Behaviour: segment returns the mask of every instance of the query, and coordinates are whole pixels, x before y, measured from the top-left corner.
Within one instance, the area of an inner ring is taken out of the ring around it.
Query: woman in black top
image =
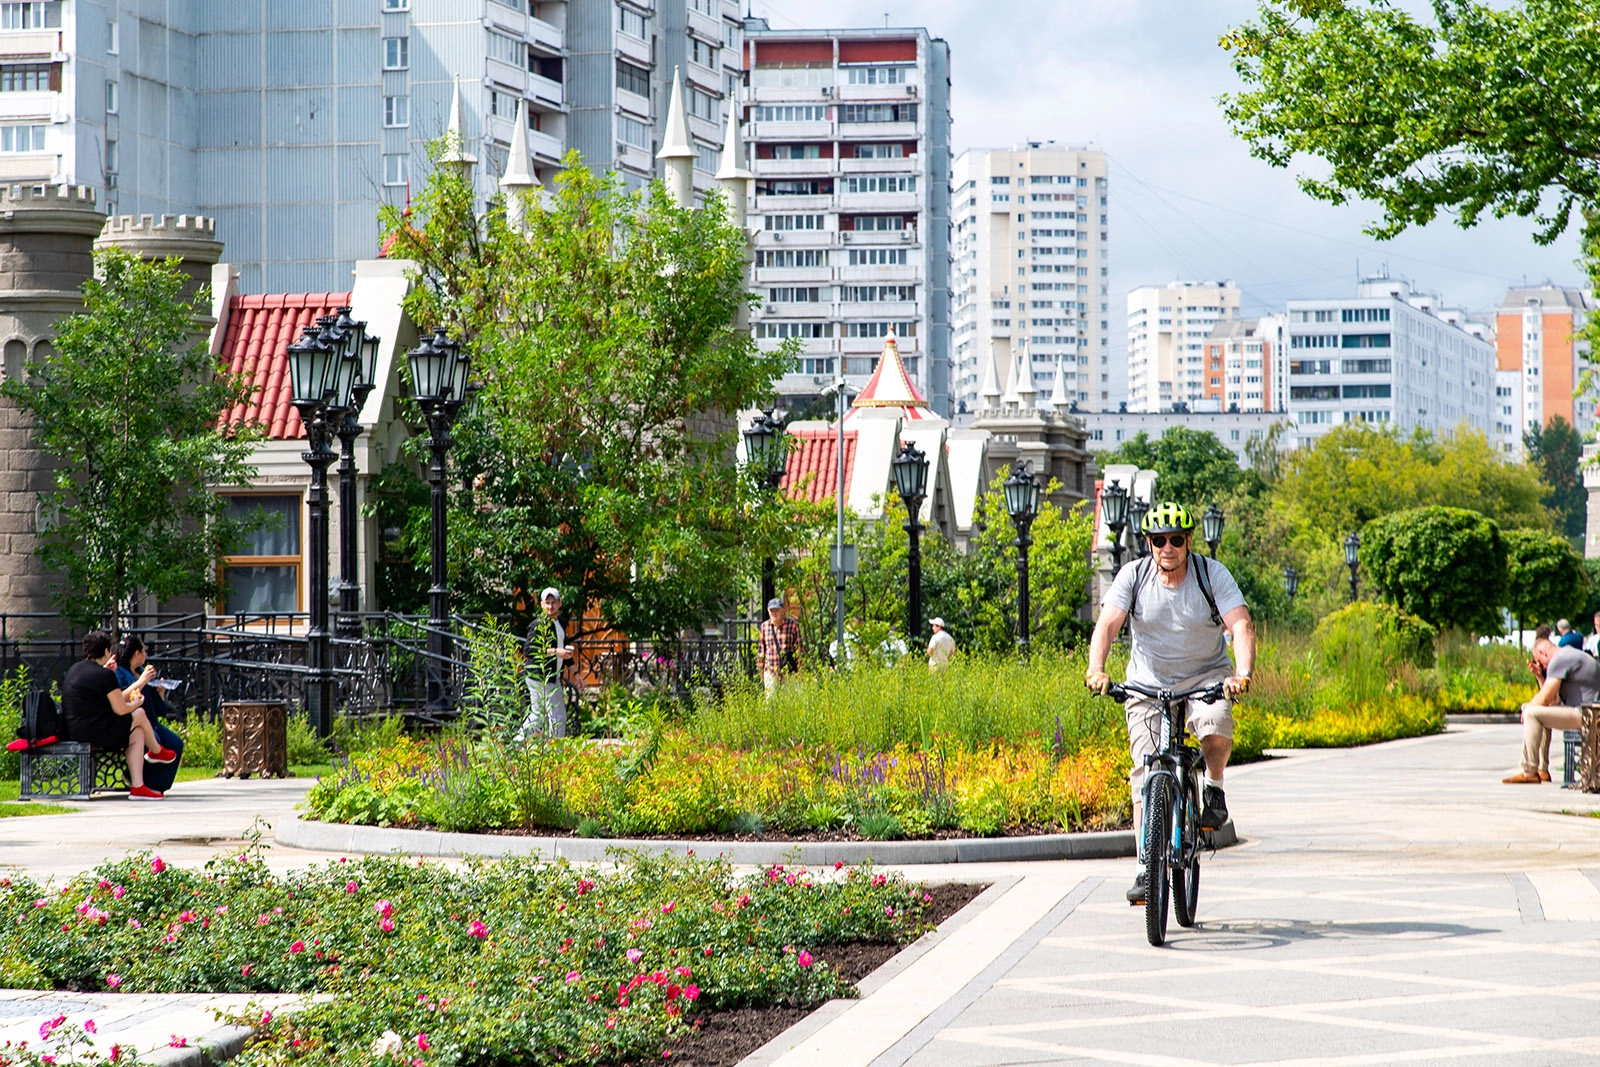
[[[110,666],[112,659],[110,635],[96,629],[85,636],[83,643],[84,659],[69,668],[63,681],[61,708],[70,740],[84,742],[98,748],[126,750],[132,799],[160,799],[162,794],[144,786],[143,765],[146,760],[157,763],[169,762],[177,757],[159,743],[149,719],[142,709],[144,678],[124,692]]]

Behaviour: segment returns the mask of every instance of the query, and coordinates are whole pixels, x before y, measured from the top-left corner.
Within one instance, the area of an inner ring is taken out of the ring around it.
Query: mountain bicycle
[[[1181,692],[1146,687],[1133,683],[1111,684],[1106,695],[1123,704],[1134,692],[1152,699],[1162,708],[1161,731],[1157,752],[1145,757],[1147,770],[1143,790],[1143,825],[1140,829],[1145,859],[1145,911],[1147,940],[1153,947],[1165,944],[1169,898],[1178,924],[1186,928],[1195,926],[1198,903],[1202,833],[1200,826],[1202,757],[1198,747],[1185,744],[1186,725],[1185,704],[1192,697],[1208,703],[1220,700],[1225,693],[1221,682],[1208,687]]]

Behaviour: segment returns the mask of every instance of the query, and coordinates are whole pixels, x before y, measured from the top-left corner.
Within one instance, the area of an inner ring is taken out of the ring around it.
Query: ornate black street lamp
[[[1225,519],[1224,514],[1213,501],[1201,516],[1202,533],[1210,551],[1210,555],[1214,560],[1221,540]]]
[[[1291,564],[1287,564],[1283,571],[1283,587],[1288,598],[1292,601],[1297,593],[1300,576],[1298,570]]]
[[[1029,646],[1029,621],[1028,550],[1032,543],[1031,524],[1037,516],[1040,496],[1040,485],[1024,461],[1018,465],[1003,484],[1007,508],[1017,532],[1018,563],[1018,647],[1025,653]]]
[[[785,455],[782,424],[773,417],[772,409],[768,409],[757,416],[743,432],[746,449],[746,462],[753,476],[764,491],[770,493],[777,489],[783,476]],[[762,560],[761,599],[756,618],[764,618],[767,604],[775,597],[775,562],[770,556]]]
[[[1353,531],[1348,535],[1343,544],[1346,564],[1350,572],[1350,600],[1352,604],[1358,597],[1358,555],[1361,542],[1358,532]]]
[[[447,662],[454,648],[448,628],[449,596],[446,556],[446,458],[453,441],[449,432],[468,397],[471,359],[461,353],[460,343],[449,338],[443,327],[438,327],[407,355],[414,397],[426,420],[429,432],[431,503],[431,521],[427,703],[429,715],[438,720],[448,715],[451,710]]]
[[[349,319],[349,308],[340,308],[338,326],[351,334],[344,360],[354,371],[350,403],[335,430],[341,444],[339,471],[340,567],[339,605],[335,631],[342,638],[358,638],[362,629],[360,615],[360,589],[357,576],[358,542],[358,521],[356,515],[356,471],[354,445],[362,430],[359,417],[366,399],[375,388],[376,361],[381,340],[366,335],[366,323]]]
[[[293,398],[307,435],[307,450],[300,456],[312,470],[307,496],[309,547],[307,586],[310,594],[304,709],[320,738],[331,734],[334,706],[333,676],[330,657],[328,556],[329,528],[327,470],[337,457],[330,446],[331,427],[342,421],[350,403],[355,374],[353,361],[347,358],[354,331],[339,324],[340,315],[320,316],[315,327],[305,327],[301,338],[287,347]]]
[[[1147,556],[1150,550],[1149,545],[1142,532],[1142,522],[1149,509],[1150,505],[1148,501],[1134,496],[1128,503],[1128,541],[1135,559],[1141,559]]]
[[[909,536],[908,570],[909,574],[908,641],[914,644],[921,638],[922,606],[920,541],[920,508],[925,497],[930,463],[927,456],[911,442],[904,442],[892,465],[896,487],[906,507],[907,519],[904,528]]]
[[[1113,578],[1120,570],[1124,548],[1122,541],[1122,533],[1127,524],[1129,505],[1128,491],[1120,486],[1120,482],[1114,479],[1109,486],[1103,487],[1101,493],[1101,503],[1102,513],[1105,523],[1112,532],[1111,545],[1114,560]]]

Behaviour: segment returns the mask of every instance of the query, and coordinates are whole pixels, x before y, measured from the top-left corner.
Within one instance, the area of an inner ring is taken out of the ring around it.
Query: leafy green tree
[[[1243,479],[1236,455],[1210,431],[1195,431],[1183,426],[1173,426],[1153,441],[1142,431],[1115,449],[1097,454],[1096,463],[1103,469],[1112,463],[1131,463],[1157,472],[1157,491],[1161,499],[1201,506],[1224,497]]]
[[[1460,508],[1429,506],[1394,512],[1369,522],[1361,532],[1360,565],[1384,600],[1440,629],[1456,628],[1478,633],[1500,633],[1502,628],[1500,609],[1506,600],[1507,560],[1505,541],[1497,524],[1482,514]]]
[[[1556,414],[1544,427],[1534,426],[1525,431],[1523,439],[1528,461],[1540,471],[1542,480],[1550,491],[1544,502],[1556,512],[1560,531],[1570,540],[1581,545],[1586,530],[1588,493],[1583,483],[1580,467],[1582,456],[1582,440],[1576,429],[1561,416]]]
[[[1543,531],[1509,530],[1504,533],[1507,556],[1507,588],[1505,606],[1522,629],[1522,623],[1553,622],[1557,619],[1569,617],[1577,621],[1588,600],[1590,581],[1582,560],[1564,537]]]
[[[525,233],[508,226],[502,197],[480,215],[469,180],[453,167],[435,166],[410,212],[386,209],[381,218],[394,255],[416,261],[419,281],[406,300],[413,322],[443,324],[463,340],[484,385],[473,411],[456,427],[455,468],[450,514],[452,582],[467,609],[520,617],[533,608],[531,590],[555,584],[577,614],[597,601],[606,620],[632,636],[670,640],[740,599],[762,557],[776,555],[801,532],[782,498],[767,499],[731,461],[737,429],[729,416],[762,400],[792,360],[792,348],[764,352],[734,326],[738,312],[754,299],[743,289],[746,235],[729,222],[723,199],[712,193],[700,209],[679,209],[657,182],[635,195],[614,175],[596,176],[572,153],[547,198],[527,198]],[[414,511],[413,531],[427,520]]]
[[[224,593],[218,579],[222,557],[238,545],[245,523],[228,517],[218,486],[248,484],[254,473],[248,461],[254,428],[220,424],[224,410],[248,396],[248,384],[228,375],[198,339],[205,336],[200,321],[211,300],[205,289],[186,299],[190,279],[173,260],[146,262],[120,249],[96,252],[96,277],[83,285],[84,311],[59,321],[52,356],[28,363],[25,376],[0,388],[31,420],[34,446],[58,459],[53,489],[40,495],[41,512],[51,517],[39,532],[37,555],[62,578],[51,596],[61,612],[84,624],[119,618],[141,593],[163,601],[188,594],[215,601]]]
[[[1449,212],[1466,228],[1485,215],[1531,217],[1539,228],[1534,239],[1548,245],[1569,228],[1575,211],[1581,219],[1585,262],[1592,286],[1600,280],[1600,175],[1593,162],[1600,137],[1600,110],[1594,107],[1597,0],[1531,0],[1493,5],[1469,0],[1434,0],[1431,21],[1400,5],[1360,0],[1264,0],[1255,19],[1222,38],[1246,90],[1223,98],[1224,113],[1255,155],[1281,168],[1304,156],[1317,163],[1299,182],[1308,195],[1336,205],[1358,199],[1376,202],[1384,214],[1367,232],[1384,239]]]

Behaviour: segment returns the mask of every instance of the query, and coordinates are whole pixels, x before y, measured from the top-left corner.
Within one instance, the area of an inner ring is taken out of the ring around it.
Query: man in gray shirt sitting
[[[1581,705],[1600,700],[1600,662],[1576,647],[1558,647],[1546,636],[1536,642],[1532,653],[1534,662],[1544,673],[1539,691],[1521,708],[1524,731],[1520,773],[1502,780],[1507,784],[1534,784],[1550,780],[1547,763],[1541,767],[1541,752],[1547,762],[1550,731],[1581,729]]]

